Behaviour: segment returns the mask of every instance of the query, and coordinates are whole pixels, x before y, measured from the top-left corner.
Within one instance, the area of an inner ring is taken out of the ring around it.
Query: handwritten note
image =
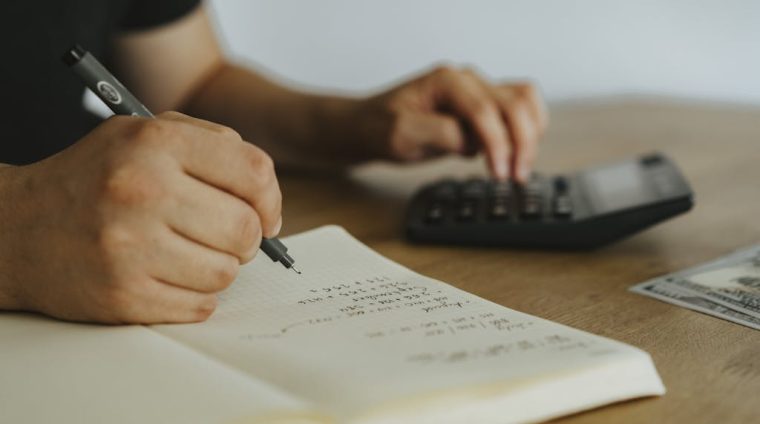
[[[306,296],[296,301],[293,306],[319,306],[323,314],[300,321],[290,323],[280,328],[277,332],[259,335],[247,334],[240,336],[245,339],[255,340],[258,336],[265,337],[275,337],[306,329],[313,326],[372,315],[396,314],[401,310],[411,309],[419,312],[430,313],[446,309],[462,309],[471,301],[453,299],[439,288],[434,289],[407,281],[399,281],[386,276],[378,276],[363,279],[337,283],[322,287],[306,290]],[[425,336],[440,335],[444,326],[448,325],[451,332],[480,328],[487,328],[485,323],[487,318],[493,318],[493,314],[485,314],[478,323],[480,327],[473,323],[463,323],[467,320],[475,317],[462,317],[454,319],[450,325],[445,321],[430,321],[399,327],[398,332],[411,332],[415,330],[425,330]],[[388,336],[396,333],[395,328],[379,331],[367,332],[366,337]],[[488,321],[488,325],[494,325],[506,328],[508,321],[503,319]]]
[[[502,307],[438,281],[417,274],[379,255],[356,240],[339,227],[324,227],[286,240],[303,273],[299,276],[285,270],[262,256],[244,269],[236,283],[221,296],[219,310],[208,322],[198,325],[158,327],[159,331],[303,397],[349,415],[358,410],[402,397],[412,397],[429,391],[517,380],[563,370],[569,366],[584,367],[629,348],[620,344]]]

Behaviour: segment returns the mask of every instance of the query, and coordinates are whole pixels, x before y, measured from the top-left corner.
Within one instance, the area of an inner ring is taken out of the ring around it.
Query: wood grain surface
[[[631,98],[554,105],[551,109],[551,126],[541,149],[538,170],[549,173],[573,170],[599,163],[659,149],[675,159],[693,186],[696,203],[694,210],[614,245],[590,252],[554,252],[413,245],[403,239],[402,220],[407,199],[419,185],[444,176],[482,175],[485,171],[480,158],[469,160],[449,158],[414,166],[372,164],[356,169],[347,176],[279,175],[284,196],[284,235],[326,224],[337,224],[380,253],[412,269],[505,306],[637,346],[651,354],[669,392],[662,397],[629,401],[558,420],[570,423],[640,423],[644,422],[737,423],[760,422],[760,332],[755,330],[629,292],[628,287],[647,279],[704,262],[760,240],[760,108],[717,104],[698,104],[662,99]]]

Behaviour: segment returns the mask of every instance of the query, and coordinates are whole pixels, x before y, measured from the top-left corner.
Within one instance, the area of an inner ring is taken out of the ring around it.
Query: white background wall
[[[406,75],[442,61],[471,64],[492,78],[529,77],[537,80],[550,100],[638,93],[760,104],[760,1],[746,0],[627,0],[520,0],[211,0],[211,4],[229,52],[248,61],[254,62],[283,78],[309,86],[361,92],[376,89]]]

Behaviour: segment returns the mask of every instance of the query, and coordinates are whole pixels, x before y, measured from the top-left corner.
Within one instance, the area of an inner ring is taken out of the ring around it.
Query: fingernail
[[[281,215],[280,217],[277,224],[276,225],[273,233],[273,237],[277,236],[279,233],[281,229],[283,222]]]

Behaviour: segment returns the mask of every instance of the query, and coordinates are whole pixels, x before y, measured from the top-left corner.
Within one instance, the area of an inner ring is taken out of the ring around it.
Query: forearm
[[[18,287],[15,287],[15,279],[9,263],[9,249],[13,249],[11,241],[15,229],[5,227],[12,222],[11,214],[14,207],[12,200],[12,188],[15,184],[17,179],[13,172],[17,167],[10,165],[0,163],[0,235],[2,233],[0,245],[0,310],[17,310],[22,308],[18,299]]]
[[[349,165],[369,158],[370,153],[363,144],[348,132],[349,124],[356,120],[358,101],[350,98],[322,96],[303,93],[281,86],[248,69],[230,64],[223,64],[200,86],[185,104],[184,108],[189,114],[229,126],[239,131],[244,138],[260,146],[272,156],[278,164],[288,167],[324,168]]]

